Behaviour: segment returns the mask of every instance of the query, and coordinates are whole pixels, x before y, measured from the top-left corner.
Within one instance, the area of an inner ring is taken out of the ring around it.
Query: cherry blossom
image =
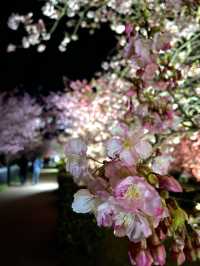
[[[199,163],[200,161],[200,153],[199,144],[200,146],[199,137],[199,132],[195,132],[197,133],[190,137],[185,136],[185,137],[181,139],[180,143],[177,145],[175,145],[175,148],[172,154],[174,158],[174,160],[171,166],[171,169],[174,170],[180,171],[184,171],[190,175],[193,176],[199,181],[200,177]]]
[[[78,213],[87,213],[92,211],[95,206],[95,199],[93,195],[86,189],[81,189],[83,190],[79,190],[74,196],[74,201],[72,205],[73,210]]]
[[[85,143],[82,140],[78,139],[70,139],[65,146],[65,152],[67,159],[66,166],[66,170],[71,173],[74,178],[75,183],[79,183],[81,178],[82,180],[88,176],[88,167],[86,157],[87,151],[87,147]]]
[[[131,177],[131,176],[126,178],[117,185],[115,189],[115,196],[120,205],[125,209],[132,211],[140,210],[152,217],[154,217],[156,221],[158,217],[162,217],[164,210],[161,203],[160,198],[156,191],[153,187],[147,183],[146,183],[144,178],[135,176]]]
[[[112,158],[116,158],[118,157],[128,166],[135,164],[139,159],[145,159],[149,157],[151,155],[152,149],[151,145],[145,138],[144,130],[140,127],[130,130],[129,129],[126,125],[122,124],[117,128],[116,137],[107,142],[107,146],[108,156]]]

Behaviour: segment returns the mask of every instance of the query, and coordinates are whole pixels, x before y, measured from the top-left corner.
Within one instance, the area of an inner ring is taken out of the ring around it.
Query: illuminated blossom
[[[111,129],[115,124],[118,119],[123,118],[126,111],[126,103],[128,99],[126,96],[126,91],[128,91],[130,84],[127,82],[123,83],[120,79],[110,78],[106,75],[88,84],[84,81],[71,82],[69,92],[56,94],[52,93],[47,97],[45,99],[47,114],[52,118],[49,124],[49,130],[54,131],[62,131],[74,138],[81,138],[87,141],[88,145],[88,154],[95,158],[104,156],[102,143],[111,136]],[[114,95],[112,88],[115,88]],[[96,88],[93,92],[93,87]]]
[[[159,175],[164,175],[168,173],[170,166],[171,161],[172,163],[173,158],[171,156],[167,155],[163,155],[161,156],[157,156],[154,160],[152,164],[152,170],[156,173],[161,174]]]
[[[156,190],[150,185],[146,182],[144,178],[136,176],[129,176],[122,181],[116,186],[115,191],[115,196],[118,203],[126,210],[131,212],[135,212],[140,210],[150,216],[155,220],[155,224],[158,224],[164,213],[164,209],[162,205],[160,197]]]
[[[74,200],[72,204],[72,208],[75,212],[80,213],[86,213],[90,212],[94,209],[95,205],[95,197],[86,189],[81,189],[83,190],[79,190],[74,196]]]
[[[152,146],[151,145],[145,138],[144,130],[141,128],[129,129],[126,125],[122,124],[117,127],[114,132],[115,136],[111,140],[107,142],[107,152],[109,157],[114,158],[120,158],[126,165],[130,166],[136,164],[136,162],[140,159],[144,159],[148,158],[151,154],[152,150]]]
[[[114,228],[114,234],[119,237],[128,236],[129,240],[135,243],[140,242],[140,241],[145,239],[151,235],[152,231],[149,223],[146,217],[139,213],[134,214],[122,212],[121,212],[116,215],[115,219]]]
[[[185,137],[181,139],[180,143],[177,145],[175,145],[175,148],[172,154],[174,161],[171,166],[171,169],[173,170],[183,171],[193,176],[199,181],[200,179],[200,137],[199,130],[198,132],[189,138],[190,137]]]
[[[77,139],[71,139],[66,143],[65,148],[65,153],[67,157],[66,168],[67,171],[71,173],[74,178],[74,180],[77,184],[78,183],[85,178],[87,178],[88,174],[88,168],[86,156],[87,151],[87,147],[85,143],[80,139],[76,138]]]
[[[97,209],[97,222],[98,226],[111,227],[113,227],[112,226],[114,222],[114,215],[116,215],[116,208],[115,206],[108,203],[109,202],[105,202],[101,204],[100,204]]]

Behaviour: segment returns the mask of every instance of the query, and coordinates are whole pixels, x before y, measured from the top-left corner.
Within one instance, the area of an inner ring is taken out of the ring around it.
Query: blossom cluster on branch
[[[199,128],[200,105],[198,87],[191,91],[189,80],[196,75],[192,67],[199,69],[194,59],[192,63],[185,58],[186,53],[189,57],[192,52],[188,49],[187,45],[195,46],[198,35],[196,27],[182,45],[184,35],[178,34],[171,29],[167,30],[168,24],[164,24],[163,28],[155,31],[155,25],[148,20],[147,28],[138,29],[134,23],[128,23],[125,28],[127,44],[123,53],[125,60],[122,56],[122,50],[119,49],[119,54],[110,63],[104,64],[105,70],[131,84],[127,93],[129,101],[127,110],[120,124],[114,127],[112,131],[113,137],[106,142],[106,147],[108,159],[102,162],[102,166],[94,170],[90,170],[87,153],[87,145],[80,139],[72,139],[65,147],[67,158],[66,168],[74,177],[75,182],[84,185],[87,189],[82,189],[75,194],[72,207],[76,213],[93,213],[99,226],[112,228],[116,237],[127,237],[130,242],[129,255],[131,264],[139,266],[166,265],[166,259],[165,240],[170,240],[174,243],[171,248],[171,254],[179,266],[186,260],[196,260],[199,256],[199,227],[198,212],[196,218],[195,201],[193,208],[190,212],[179,203],[185,199],[181,197],[183,189],[179,182],[173,177],[168,174],[172,160],[171,153],[171,146],[176,143],[177,136],[180,138],[191,131],[197,132]],[[174,21],[178,29],[181,24],[180,20],[175,16]],[[176,1],[177,6],[183,11],[181,7],[182,1]],[[174,3],[168,1],[169,5]],[[180,32],[184,32],[184,28]]]
[[[167,29],[173,32],[176,37],[184,36],[190,34],[198,29],[198,24],[195,18],[199,16],[198,11],[198,1],[194,0],[182,0],[174,1],[168,0],[164,1],[130,0],[125,1],[121,0],[104,0],[100,1],[96,0],[91,1],[87,0],[82,1],[76,0],[71,0],[67,1],[63,0],[46,0],[44,4],[41,7],[41,16],[38,20],[38,15],[30,11],[29,13],[24,15],[12,13],[8,20],[8,27],[11,29],[16,31],[21,26],[25,28],[26,35],[22,37],[21,44],[8,44],[8,52],[14,51],[17,47],[28,48],[33,45],[37,47],[37,52],[43,52],[46,48],[47,43],[56,30],[58,29],[59,23],[64,23],[66,29],[63,33],[63,39],[58,47],[61,52],[65,52],[69,43],[78,40],[78,32],[80,28],[86,28],[91,34],[103,24],[108,23],[119,39],[119,42],[123,45],[124,41],[125,27],[126,23],[133,23],[137,29],[144,30],[147,24],[156,30],[161,25],[166,25]],[[171,17],[175,18],[175,20],[171,21]]]
[[[155,151],[145,131],[140,127],[129,127],[125,124],[119,124],[115,129],[115,134],[112,139],[108,141],[106,146],[108,158],[97,171],[90,172],[87,160],[87,145],[80,139],[71,139],[66,146],[65,151],[68,158],[67,169],[77,178],[81,179],[87,187],[87,189],[80,189],[74,196],[74,200],[72,207],[75,212],[82,213],[94,213],[98,226],[110,228],[114,231],[115,236],[120,237],[126,237],[130,240],[129,254],[130,260],[133,265],[165,265],[166,261],[166,253],[164,242],[167,239],[172,239],[173,245],[171,250],[172,256],[180,266],[186,259],[196,259],[198,256],[199,240],[199,230],[197,224],[193,224],[183,208],[179,204],[175,197],[171,196],[169,192],[175,192],[176,196],[183,191],[181,186],[178,181],[171,176],[167,175],[167,169],[165,163],[168,159],[160,156],[155,157],[149,160]],[[190,235],[190,230],[193,230],[193,236]]]

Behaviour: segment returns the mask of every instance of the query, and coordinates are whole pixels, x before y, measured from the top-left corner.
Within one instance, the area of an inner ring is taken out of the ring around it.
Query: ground
[[[5,266],[60,266],[59,257],[56,245],[57,212],[56,181],[54,176],[43,175],[42,180],[39,185],[33,186],[28,184],[23,187],[19,186],[13,186],[0,193],[0,240],[0,265]]]

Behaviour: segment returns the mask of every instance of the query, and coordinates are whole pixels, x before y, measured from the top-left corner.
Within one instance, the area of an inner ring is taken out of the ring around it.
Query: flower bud
[[[129,40],[131,36],[131,34],[133,31],[133,25],[132,25],[129,23],[128,22],[125,26],[125,32]]]
[[[152,257],[153,255],[154,263],[155,265],[159,265],[161,266],[165,265],[166,261],[166,251],[164,245],[159,245],[155,247],[151,250]]]
[[[181,265],[185,262],[186,258],[184,252],[182,251],[183,252],[175,253],[177,252],[172,252],[172,257],[175,261],[176,259],[177,264],[180,265]]]
[[[147,250],[140,250],[138,254],[136,255],[135,260],[137,266],[151,266],[153,262],[153,259],[149,251]]]
[[[170,176],[159,176],[159,179],[160,187],[169,191],[176,192],[183,192],[183,190],[180,184],[174,177]]]

